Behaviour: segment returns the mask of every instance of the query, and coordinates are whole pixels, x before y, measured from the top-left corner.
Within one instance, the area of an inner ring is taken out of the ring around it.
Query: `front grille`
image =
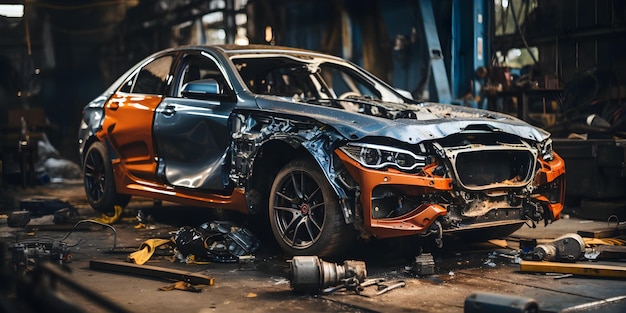
[[[533,154],[526,150],[477,150],[464,152],[457,154],[454,164],[459,183],[469,189],[483,189],[487,187],[515,187],[525,185],[529,182],[532,177],[533,166],[535,162]]]

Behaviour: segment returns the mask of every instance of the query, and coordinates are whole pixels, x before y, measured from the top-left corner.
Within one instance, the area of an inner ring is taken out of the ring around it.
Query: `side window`
[[[142,68],[139,72],[135,81],[134,86],[132,89],[132,93],[152,94],[161,95],[165,93],[167,84],[167,80],[173,60],[173,56],[164,56],[154,60]]]
[[[220,84],[221,90],[224,90],[226,81],[219,68],[215,62],[208,58],[202,56],[194,55],[192,56],[188,56],[183,59],[180,77],[178,84],[178,97],[181,97],[180,91],[185,84],[191,81],[213,78]]]
[[[133,74],[120,86],[119,91],[127,93],[130,93],[132,89],[133,84],[136,76],[136,74]]]

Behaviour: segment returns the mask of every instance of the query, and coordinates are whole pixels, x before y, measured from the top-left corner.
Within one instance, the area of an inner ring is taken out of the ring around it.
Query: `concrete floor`
[[[373,297],[366,297],[344,292],[321,296],[293,294],[289,285],[287,259],[262,229],[252,228],[263,244],[256,254],[256,270],[240,270],[237,263],[188,264],[170,261],[161,256],[155,256],[147,264],[208,275],[215,278],[214,286],[204,286],[199,293],[183,291],[158,291],[159,287],[170,285],[169,281],[91,270],[89,260],[113,260],[124,261],[144,240],[152,238],[167,238],[182,225],[194,226],[216,219],[229,219],[245,225],[246,221],[223,212],[216,215],[204,209],[190,208],[167,203],[155,208],[151,199],[133,198],[120,221],[113,224],[116,231],[116,248],[112,251],[114,236],[110,229],[97,226],[71,233],[64,241],[71,245],[72,262],[67,264],[71,279],[132,312],[264,312],[277,310],[288,312],[463,312],[465,298],[473,292],[487,292],[533,298],[537,301],[542,312],[558,312],[563,309],[612,297],[626,296],[626,280],[582,277],[558,278],[554,275],[520,273],[518,264],[505,257],[490,257],[493,253],[511,251],[489,243],[446,242],[443,249],[434,251],[436,275],[418,277],[408,270],[417,247],[404,240],[380,240],[363,244],[351,259],[364,260],[367,265],[368,278],[385,278],[387,282],[406,281],[406,287]],[[100,216],[90,209],[85,199],[80,180],[23,189],[10,186],[1,191],[0,212],[5,214],[15,208],[20,199],[47,196],[66,201],[79,210],[80,218],[92,218]],[[515,233],[512,237],[551,239],[566,233],[606,227],[606,222],[583,220],[568,215],[548,227],[541,225],[534,229],[524,227]],[[49,224],[52,216],[45,216],[31,221],[27,229],[7,227],[5,219],[0,219],[0,240],[7,244],[27,240],[59,240],[67,234],[73,223],[58,231],[34,229],[29,226]],[[57,289],[66,299],[88,312],[107,312],[61,283]],[[626,312],[626,299],[609,304],[575,312]],[[135,229],[139,209],[150,215],[151,219],[146,228]],[[35,311],[50,312],[50,307]],[[27,304],[40,300],[26,299]],[[509,246],[514,247],[515,241],[508,241]]]

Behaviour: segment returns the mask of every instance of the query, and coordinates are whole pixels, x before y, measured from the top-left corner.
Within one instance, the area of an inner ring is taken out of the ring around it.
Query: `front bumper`
[[[361,216],[364,228],[374,236],[380,238],[394,237],[428,233],[432,226],[438,219],[459,220],[459,205],[454,203],[452,197],[456,194],[455,183],[452,178],[441,177],[433,174],[434,166],[428,166],[419,173],[411,174],[392,169],[380,170],[366,168],[340,150],[335,150],[336,155],[343,163],[347,171],[359,186],[357,210],[356,215]],[[521,205],[499,209],[498,204],[481,216],[466,218],[461,222],[444,223],[444,230],[481,227],[482,223],[486,226],[498,222],[522,222],[529,219],[536,221],[543,219],[547,222],[558,219],[563,207],[564,193],[564,179],[565,167],[562,159],[556,153],[553,161],[539,161],[535,177],[532,183],[534,192],[527,196],[524,203],[532,203],[532,212],[528,212],[528,208]],[[399,206],[401,214],[389,218],[379,213],[391,211],[379,206]],[[386,189],[394,196],[386,198],[394,200],[382,201],[380,195]]]

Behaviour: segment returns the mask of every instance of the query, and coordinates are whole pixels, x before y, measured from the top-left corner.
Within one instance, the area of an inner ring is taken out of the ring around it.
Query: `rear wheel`
[[[280,246],[290,255],[308,255],[327,256],[339,254],[345,246],[355,238],[353,229],[345,223],[337,196],[324,175],[314,162],[304,159],[300,159],[288,163],[277,175],[272,185],[269,201],[269,214],[272,231]]]
[[[83,162],[83,168],[84,186],[88,202],[96,210],[103,213],[114,213],[114,206],[117,205],[124,207],[129,203],[131,196],[116,193],[115,182],[111,164],[106,156],[106,149],[103,144],[99,142],[95,142],[88,149]]]

